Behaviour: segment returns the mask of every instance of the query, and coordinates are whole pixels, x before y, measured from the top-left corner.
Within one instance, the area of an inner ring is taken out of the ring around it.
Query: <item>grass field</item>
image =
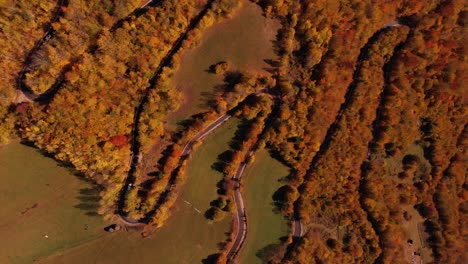
[[[214,223],[206,220],[203,214],[209,207],[209,202],[217,197],[216,190],[216,183],[222,178],[221,174],[211,169],[211,165],[216,161],[219,154],[228,149],[228,143],[233,136],[238,123],[237,119],[232,119],[216,130],[205,139],[205,143],[195,150],[186,170],[188,178],[174,209],[172,215],[162,228],[149,238],[142,239],[138,232],[125,232],[113,233],[81,245],[67,251],[60,252],[44,260],[40,263],[149,263],[173,264],[188,263],[201,263],[208,255],[218,252],[218,243],[224,241],[230,228],[231,216],[222,221]]]
[[[281,185],[278,180],[288,175],[288,169],[278,161],[272,158],[265,149],[256,154],[253,164],[248,166],[243,176],[244,178],[244,198],[248,222],[248,229],[245,243],[239,254],[239,263],[247,263],[251,264],[258,263],[263,263],[259,253],[270,245],[280,243],[279,238],[288,235],[289,229],[286,221],[279,213],[275,213],[272,197],[274,193]]]
[[[0,248],[0,263],[31,263],[36,259],[73,246],[104,235],[103,229],[105,224],[100,216],[94,216],[99,194],[92,185],[78,178],[67,168],[59,167],[54,160],[44,157],[35,149],[17,143],[13,143],[0,149],[0,176],[2,180],[0,187],[0,233],[2,237],[2,242]]]
[[[235,14],[233,18],[217,24],[205,31],[199,46],[183,54],[180,68],[173,78],[173,82],[176,87],[184,93],[184,101],[181,105],[180,109],[170,116],[169,121],[172,125],[183,119],[187,118],[203,109],[206,105],[205,103],[213,89],[213,87],[222,83],[222,77],[207,72],[209,66],[221,61],[228,61],[232,66],[232,70],[248,70],[254,72],[264,72],[264,68],[272,67],[263,60],[268,59],[276,59],[273,48],[272,42],[275,38],[277,28],[279,27],[279,23],[264,17],[263,18],[261,8],[249,1],[244,1],[243,5]]]

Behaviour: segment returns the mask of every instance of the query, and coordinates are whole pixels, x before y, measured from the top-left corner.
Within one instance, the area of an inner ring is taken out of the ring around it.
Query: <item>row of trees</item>
[[[134,216],[148,215],[148,211],[153,214],[150,220],[150,224],[144,233],[150,234],[152,226],[160,227],[169,216],[169,210],[175,201],[178,195],[180,187],[185,181],[185,174],[184,170],[188,156],[181,156],[183,149],[190,140],[207,125],[212,122],[221,114],[226,113],[227,109],[222,109],[216,104],[212,104],[210,110],[193,116],[185,126],[183,130],[173,136],[174,143],[166,149],[165,154],[160,160],[159,171],[153,174],[157,176],[152,183],[148,184],[149,188],[145,188],[143,184],[137,188],[139,192],[144,194],[139,197],[133,194],[134,199],[126,201],[134,206],[133,207],[128,206],[130,214]],[[266,79],[262,77],[255,78],[247,74],[240,74],[234,83],[231,78],[227,78],[223,88],[219,87],[215,102],[225,101],[233,95],[232,87],[237,85],[238,89],[243,89],[241,95],[236,95],[238,100],[232,102],[231,108],[236,110],[237,114],[243,113],[252,115],[266,109],[271,102],[268,96],[259,99],[253,96],[250,101],[245,99],[255,91],[266,87]],[[214,220],[219,220],[224,217],[225,213],[234,210],[235,205],[227,193],[211,203],[212,208],[206,212],[206,216]],[[195,142],[191,147],[192,149],[196,148],[199,142]],[[232,73],[226,73],[227,76]],[[170,189],[166,189],[169,185]],[[131,192],[138,192],[134,190]]]
[[[460,225],[453,226],[446,223],[461,223],[467,218],[462,206],[455,209],[446,206],[454,202],[453,206],[464,203],[466,199],[460,187],[455,184],[446,185],[445,182],[460,182],[460,173],[449,174],[450,169],[458,166],[458,157],[466,148],[463,142],[466,138],[466,125],[468,121],[465,104],[466,92],[463,83],[460,79],[466,69],[464,61],[464,43],[463,34],[465,23],[461,18],[465,12],[464,1],[448,1],[440,4],[432,15],[424,16],[416,28],[415,36],[405,48],[406,54],[413,60],[404,64],[410,85],[422,93],[425,107],[421,119],[422,144],[424,148],[425,156],[429,161],[432,167],[430,173],[419,181],[416,186],[420,188],[417,207],[426,219],[426,228],[430,235],[436,261],[447,263],[456,263],[462,261],[466,256],[462,249],[468,242],[462,234],[467,229]],[[436,195],[446,187],[449,195]]]
[[[182,148],[193,136],[218,115],[236,106],[250,122],[247,133],[240,138],[241,145],[232,152],[223,171],[230,177],[245,158],[245,153],[256,143],[272,104],[271,98],[264,95],[244,101],[248,95],[266,87],[274,87],[283,103],[265,136],[266,143],[293,172],[288,185],[282,187],[276,195],[277,201],[285,215],[292,216],[296,208],[305,226],[319,224],[324,228],[313,228],[295,245],[289,248],[284,261],[304,263],[324,262],[371,263],[379,256],[387,263],[403,261],[403,242],[410,234],[400,225],[410,218],[401,207],[417,207],[424,218],[427,230],[430,234],[436,262],[451,263],[463,260],[465,247],[466,193],[464,183],[467,119],[462,76],[465,71],[463,33],[465,10],[462,0],[420,2],[407,0],[393,1],[285,1],[259,0],[266,14],[280,19],[283,25],[276,42],[280,57],[276,80],[226,71],[226,85],[220,88],[212,103],[213,109],[194,117],[191,123],[173,137],[174,142],[165,153],[152,182],[141,181],[127,193],[126,209],[135,219],[149,215],[151,226],[161,226],[169,215],[169,210],[178,195],[178,186],[184,182],[185,157],[181,157]],[[111,215],[127,171],[135,109],[149,90],[148,98],[138,123],[138,143],[145,154],[156,138],[170,135],[163,125],[168,113],[176,108],[181,96],[169,81],[179,64],[182,51],[194,46],[208,26],[231,13],[239,0],[216,0],[212,8],[192,31],[154,84],[150,82],[158,65],[206,1],[162,1],[139,16],[126,21],[114,31],[107,30],[110,25],[136,5],[131,1],[118,8],[107,1],[74,2],[65,12],[65,18],[54,24],[55,36],[38,54],[38,67],[33,69],[27,80],[37,91],[46,90],[64,64],[71,63],[63,87],[48,105],[25,104],[18,107],[18,122],[22,135],[61,160],[69,162],[104,186],[101,213]],[[4,119],[5,107],[13,94],[15,74],[20,70],[22,58],[43,32],[40,27],[49,19],[55,2],[12,3],[13,8],[1,10],[6,23],[1,32],[9,41],[1,41],[4,74],[2,78],[0,119]],[[224,195],[214,203],[211,215],[217,219],[231,203]],[[406,26],[386,30],[372,37],[381,27],[398,17],[412,29],[409,34]],[[93,42],[97,43],[97,51],[90,53],[84,51]],[[15,34],[19,32],[32,36],[25,41]],[[424,156],[414,152],[414,147],[423,148]],[[11,117],[7,126],[2,124],[1,129],[12,128]],[[72,63],[70,58],[80,55],[82,59]],[[137,178],[142,170],[137,166]],[[398,51],[391,57],[396,46]]]
[[[271,113],[273,103],[271,98],[267,95],[263,94],[249,96],[243,103],[239,105],[236,115],[243,121],[238,128],[234,139],[230,143],[231,149],[223,153],[218,158],[218,162],[212,166],[224,174],[223,179],[220,179],[218,186],[218,199],[212,202],[210,210],[214,212],[219,209],[223,209],[231,212],[233,208],[221,206],[217,201],[223,200],[226,201],[226,205],[234,205],[233,196],[233,192],[237,185],[232,179],[242,165],[242,163],[248,162],[252,162],[253,157],[248,156],[250,151],[255,151],[259,146],[261,138],[260,137],[265,128],[265,122],[267,118]],[[206,215],[212,220],[211,214]]]
[[[133,202],[135,206],[133,210],[135,215],[142,213],[137,210],[145,211],[153,209],[162,195],[166,195],[166,188],[169,182],[171,187],[170,196],[174,200],[166,199],[163,204],[158,204],[157,214],[152,220],[153,225],[160,226],[168,216],[162,213],[168,211],[177,197],[179,187],[185,180],[184,170],[187,157],[181,157],[182,151],[185,146],[194,136],[211,122],[214,121],[219,114],[223,114],[227,111],[218,112],[219,107],[213,105],[211,109],[203,113],[195,115],[180,133],[175,136],[175,143],[166,150],[166,154],[162,159],[159,170],[158,176],[150,185],[143,196]],[[223,215],[219,206],[215,206],[207,213],[208,216],[219,219]],[[241,82],[237,84],[243,87],[247,91],[255,91],[262,82],[249,82],[255,87],[250,87],[248,83]],[[226,206],[223,206],[222,210],[231,211],[234,205],[229,196],[225,195],[221,199],[226,202]],[[243,105],[243,102],[248,95],[246,92],[239,100],[238,104]],[[231,93],[227,91],[218,96],[218,101],[223,96],[227,96]],[[225,87],[231,87],[232,83],[227,82]],[[241,78],[238,80],[252,80],[249,78]],[[200,143],[196,142],[192,147],[193,149]],[[140,190],[145,189],[144,186],[140,186]],[[220,203],[214,202],[213,204],[220,205]],[[236,104],[231,107],[236,108]]]
[[[403,182],[389,172],[388,166],[387,162],[378,157],[384,157],[387,155],[396,155],[396,153],[389,150],[388,145],[385,141],[387,129],[382,127],[388,125],[392,118],[385,110],[388,100],[392,96],[391,92],[393,85],[390,81],[389,75],[397,64],[400,53],[398,42],[402,42],[406,37],[409,29],[405,27],[401,27],[393,30],[393,34],[386,38],[384,36],[379,42],[392,44],[396,47],[392,58],[385,54],[385,46],[377,56],[382,55],[385,60],[385,64],[380,63],[374,71],[380,75],[380,84],[383,85],[383,90],[379,101],[380,105],[373,105],[372,109],[377,109],[377,116],[374,116],[371,138],[367,138],[366,142],[370,142],[367,150],[367,154],[371,161],[365,161],[361,166],[361,173],[360,200],[363,207],[367,212],[376,232],[379,236],[382,260],[386,263],[391,263],[397,261],[403,261],[407,256],[407,245],[405,242],[411,238],[402,227],[403,221],[403,207],[410,205],[415,200],[414,191],[411,187],[412,181],[408,184]],[[417,156],[408,156],[406,166],[416,166]],[[412,169],[404,172],[408,174],[406,178],[410,177],[411,172],[415,175],[415,171]],[[397,163],[401,162],[401,158],[396,158]],[[386,187],[393,191],[386,192]],[[409,99],[407,103],[412,103]]]

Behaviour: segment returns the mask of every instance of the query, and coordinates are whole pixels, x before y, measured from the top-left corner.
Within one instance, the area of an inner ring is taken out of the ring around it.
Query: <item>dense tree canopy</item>
[[[305,235],[296,239],[285,239],[283,244],[270,251],[270,263],[409,263],[413,254],[420,254],[425,262],[460,263],[467,260],[466,158],[468,130],[465,47],[467,8],[462,0],[433,1],[275,0],[252,0],[263,8],[264,14],[282,23],[273,44],[278,60],[266,60],[272,67],[261,73],[236,68],[232,62],[219,60],[203,70],[222,81],[205,100],[201,111],[174,127],[168,125],[170,114],[178,109],[186,94],[175,87],[172,79],[183,60],[184,51],[195,48],[209,26],[231,17],[243,0],[153,1],[143,7],[146,1],[98,1],[5,1],[0,6],[0,145],[16,135],[33,143],[59,160],[72,165],[102,186],[100,214],[110,218],[117,213],[149,224],[143,234],[164,224],[184,182],[185,166],[190,157],[184,150],[199,145],[191,139],[216,118],[227,113],[242,120],[229,149],[221,155],[213,167],[224,174],[218,185],[218,197],[205,215],[216,222],[234,210],[233,189],[243,185],[230,180],[241,165],[255,161],[252,156],[259,148],[268,148],[275,157],[290,168],[291,174],[271,199],[287,219],[300,219]],[[143,159],[154,156],[153,172],[146,174]],[[417,240],[411,248],[408,241]],[[220,254],[220,262],[227,254]]]

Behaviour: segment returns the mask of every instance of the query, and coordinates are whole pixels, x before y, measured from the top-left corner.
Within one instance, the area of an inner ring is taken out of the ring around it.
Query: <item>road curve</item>
[[[227,114],[223,114],[225,115],[220,116],[203,130],[200,132],[185,145],[182,151],[182,156],[187,156],[190,152],[192,149],[194,144],[198,141],[203,139],[221,125],[229,119],[231,118],[231,116]]]
[[[30,51],[27,56],[24,64],[18,75],[17,80],[18,95],[17,96],[16,103],[29,102],[37,101],[42,102],[48,99],[55,94],[62,85],[65,78],[65,74],[71,70],[71,66],[73,63],[68,64],[63,67],[59,76],[48,90],[40,94],[33,92],[31,88],[24,83],[25,76],[28,71],[28,67],[32,61],[32,57],[45,42],[50,39],[54,31],[52,24],[57,21],[64,13],[61,7],[67,7],[70,0],[59,0],[55,14],[49,23],[48,29],[43,36]],[[149,0],[134,10],[128,15],[116,21],[110,28],[110,33],[121,27],[125,23],[136,17],[140,16],[146,12],[148,6],[154,6],[161,1]],[[92,44],[87,48],[87,52],[94,53],[97,49],[97,44]],[[78,61],[79,56],[71,59],[72,63]]]
[[[231,115],[225,114],[219,117],[204,129],[196,135],[188,142],[185,145],[182,152],[178,163],[178,167],[173,171],[176,171],[182,167],[184,163],[184,161],[188,158],[188,154],[192,151],[193,147],[197,141],[201,140],[207,136],[208,134],[212,132],[222,124],[231,118]],[[137,221],[143,223],[148,223],[152,219],[156,213],[158,208],[165,202],[170,192],[171,192],[176,181],[177,173],[173,173],[166,186],[164,192],[162,192],[152,210],[147,213],[144,217]]]
[[[18,97],[24,97],[28,100],[32,101],[36,100],[39,95],[37,95],[28,87],[24,83],[25,74],[27,73],[28,67],[31,63],[34,55],[37,51],[52,35],[54,31],[52,24],[58,21],[59,18],[64,15],[63,7],[67,7],[69,3],[69,0],[59,0],[57,4],[55,13],[53,17],[49,22],[47,26],[47,29],[43,36],[38,40],[34,46],[29,52],[26,57],[23,66],[20,71],[16,80],[17,84],[17,89],[23,96]]]
[[[119,220],[121,221],[124,226],[131,227],[143,227],[145,224],[134,220],[120,215],[118,215]]]
[[[238,228],[235,237],[234,242],[229,251],[227,255],[227,259],[228,263],[233,263],[235,258],[240,250],[245,240],[247,233],[247,217],[243,200],[240,190],[240,180],[247,165],[248,159],[249,161],[254,152],[250,151],[245,158],[244,162],[242,162],[232,180],[236,181],[236,186],[234,192],[234,199],[237,208],[236,213],[236,220]]]
[[[181,153],[181,158],[179,159],[178,168],[182,167],[184,162],[193,148],[194,145],[197,141],[202,140],[213,131],[225,122],[231,118],[231,114],[225,114],[219,117],[204,129],[196,135],[188,142],[185,145]],[[145,223],[149,222],[156,212],[157,208],[164,203],[175,182],[175,178],[177,174],[174,174],[168,182],[164,191],[160,196],[153,209],[144,216],[139,222]],[[244,208],[242,198],[239,192],[238,195],[238,199],[236,203],[238,207]],[[248,162],[244,162],[244,164],[238,172],[235,177],[240,178],[247,163]],[[125,191],[129,187],[131,183],[127,176],[125,187],[121,190]],[[255,94],[259,94],[259,92],[256,92],[246,96],[247,97]],[[122,210],[118,210],[119,214],[125,213]],[[249,152],[249,157],[253,155],[253,151]],[[268,94],[266,90],[263,90],[263,92]],[[124,198],[121,196],[121,200]],[[243,206],[239,206],[240,203]],[[245,212],[243,214],[245,217]],[[243,237],[245,238],[245,233]]]
[[[234,181],[236,181],[236,187],[234,193],[234,199],[237,208],[235,221],[236,220],[238,228],[235,237],[234,242],[227,254],[227,263],[233,263],[242,246],[245,241],[247,233],[247,217],[245,208],[242,196],[240,190],[240,180],[247,165],[248,159],[249,161],[255,152],[251,151],[247,155],[247,156],[243,163],[239,167],[236,173],[233,178]],[[293,230],[292,237],[302,237],[302,225],[299,219],[297,219],[292,222],[293,226]]]
[[[117,214],[125,217],[127,213],[124,211],[125,203],[125,198],[127,191],[132,186],[135,181],[134,173],[140,160],[140,144],[138,140],[139,134],[140,133],[139,128],[140,116],[144,109],[144,105],[148,102],[151,91],[155,86],[162,73],[164,68],[170,64],[174,55],[179,51],[189,34],[199,23],[213,5],[216,0],[208,0],[206,5],[196,16],[192,18],[189,24],[185,30],[175,41],[170,49],[167,53],[161,60],[153,76],[150,80],[145,92],[140,101],[135,109],[134,118],[132,129],[131,150],[130,165],[129,163],[130,168],[127,175],[124,180],[124,186],[121,190],[117,202]],[[168,195],[166,192],[162,194],[163,198]],[[149,215],[153,214],[155,210],[154,209],[150,211]],[[147,220],[148,220],[148,217],[142,217]],[[168,184],[172,185],[171,180]]]
[[[240,187],[240,181],[244,171],[249,161],[252,157],[254,153],[254,150],[250,150],[247,154],[244,160],[240,165],[232,179],[232,180],[236,182],[236,186],[234,192],[234,200],[236,204],[236,216],[234,220],[238,223],[237,224],[238,228],[232,245],[227,254],[227,263],[233,263],[240,250],[242,246],[245,241],[247,233],[247,217],[243,199],[241,194]],[[293,225],[292,232],[292,237],[301,237],[303,234],[303,227],[299,217],[295,217],[291,224]],[[258,94],[262,93],[267,94],[276,102],[280,101],[279,97],[269,93],[268,89],[263,89],[260,91],[253,94]],[[255,149],[256,147],[252,148]]]
[[[194,136],[190,141],[186,143],[181,154],[181,158],[178,165],[182,165],[183,161],[187,158],[196,142],[203,139],[221,125],[232,117],[226,113],[215,120],[205,128]],[[145,225],[145,221],[132,219],[121,214],[117,214],[121,222],[126,226],[133,227],[137,227]],[[173,181],[169,181],[166,187],[164,193],[160,196],[166,197],[171,190],[173,185]],[[156,211],[157,204],[155,207],[149,214],[150,215]],[[129,188],[130,185],[126,185],[125,188]],[[158,204],[162,204],[159,201]],[[149,218],[148,216],[144,218]]]

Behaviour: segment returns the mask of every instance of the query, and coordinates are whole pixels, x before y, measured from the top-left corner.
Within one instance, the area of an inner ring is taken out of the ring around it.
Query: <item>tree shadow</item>
[[[59,167],[60,165],[60,161],[58,161],[55,157],[53,153],[46,152],[46,151],[39,148],[34,144],[34,142],[26,140],[23,140],[19,143],[25,146],[33,148],[37,151],[42,155],[46,157],[51,158],[59,162]]]
[[[232,160],[232,156],[233,154],[232,150],[227,150],[218,155],[217,160],[216,162],[212,164],[211,168],[216,171],[223,173],[225,167],[227,163],[228,163]]]
[[[294,193],[293,189],[290,185],[286,184],[276,190],[274,194],[272,196],[273,203],[278,210],[280,211],[286,208],[289,204],[290,203]]]
[[[243,73],[239,71],[227,71],[224,76],[223,82],[227,85],[225,86],[226,90],[231,91],[237,83],[238,84],[242,82]]]
[[[227,63],[227,61],[223,60],[222,60],[216,63],[212,64],[207,68],[209,69],[205,69],[205,72],[212,74],[216,74],[216,68],[218,65]]]
[[[160,177],[162,173],[161,171],[153,171],[148,173],[147,172],[147,176],[154,177]]]
[[[262,69],[271,74],[276,74],[279,64],[279,60],[267,59],[262,60],[270,66],[271,67],[263,67]]]
[[[214,101],[215,95],[213,91],[208,91],[210,92],[201,92],[201,95],[198,100],[200,102],[196,105],[201,109],[203,109],[207,107],[214,107]],[[215,86],[214,89],[215,91],[217,86]]]
[[[228,70],[223,74],[223,78],[222,83],[218,84],[213,87],[211,91],[207,92],[202,92],[200,97],[198,106],[203,109],[203,108],[210,107],[214,109],[218,108],[217,99],[227,93],[234,92],[236,85],[243,81],[244,75],[242,72],[234,70]]]
[[[212,254],[208,256],[200,262],[203,264],[214,264],[216,263],[218,258],[220,254],[218,253],[214,254]]]
[[[219,172],[223,173],[226,165],[232,161],[233,155],[233,150],[240,150],[242,146],[244,140],[249,127],[252,125],[252,122],[249,120],[242,119],[238,126],[234,136],[229,143],[230,150],[225,151],[218,155],[216,162],[212,164],[211,168]]]
[[[232,149],[236,150],[240,150],[242,148],[242,144],[244,141],[251,125],[253,124],[253,121],[245,119],[241,119],[241,121],[238,126],[234,136],[230,142],[229,145]]]
[[[79,200],[78,204],[74,205],[74,208],[77,208],[86,212],[84,213],[89,216],[98,216],[97,209],[98,211],[99,205],[100,197],[98,188],[84,188],[79,190],[79,195],[75,197]]]
[[[21,144],[35,149],[44,156],[52,159],[57,162],[58,166],[65,168],[68,172],[79,180],[88,183],[90,187],[83,188],[78,191],[78,195],[75,197],[80,202],[72,207],[85,211],[85,214],[89,216],[98,216],[97,211],[99,207],[99,202],[101,198],[99,193],[102,187],[99,186],[94,179],[91,179],[87,177],[82,173],[76,170],[72,163],[59,160],[56,159],[54,154],[38,148],[33,142],[29,141],[21,141]]]

